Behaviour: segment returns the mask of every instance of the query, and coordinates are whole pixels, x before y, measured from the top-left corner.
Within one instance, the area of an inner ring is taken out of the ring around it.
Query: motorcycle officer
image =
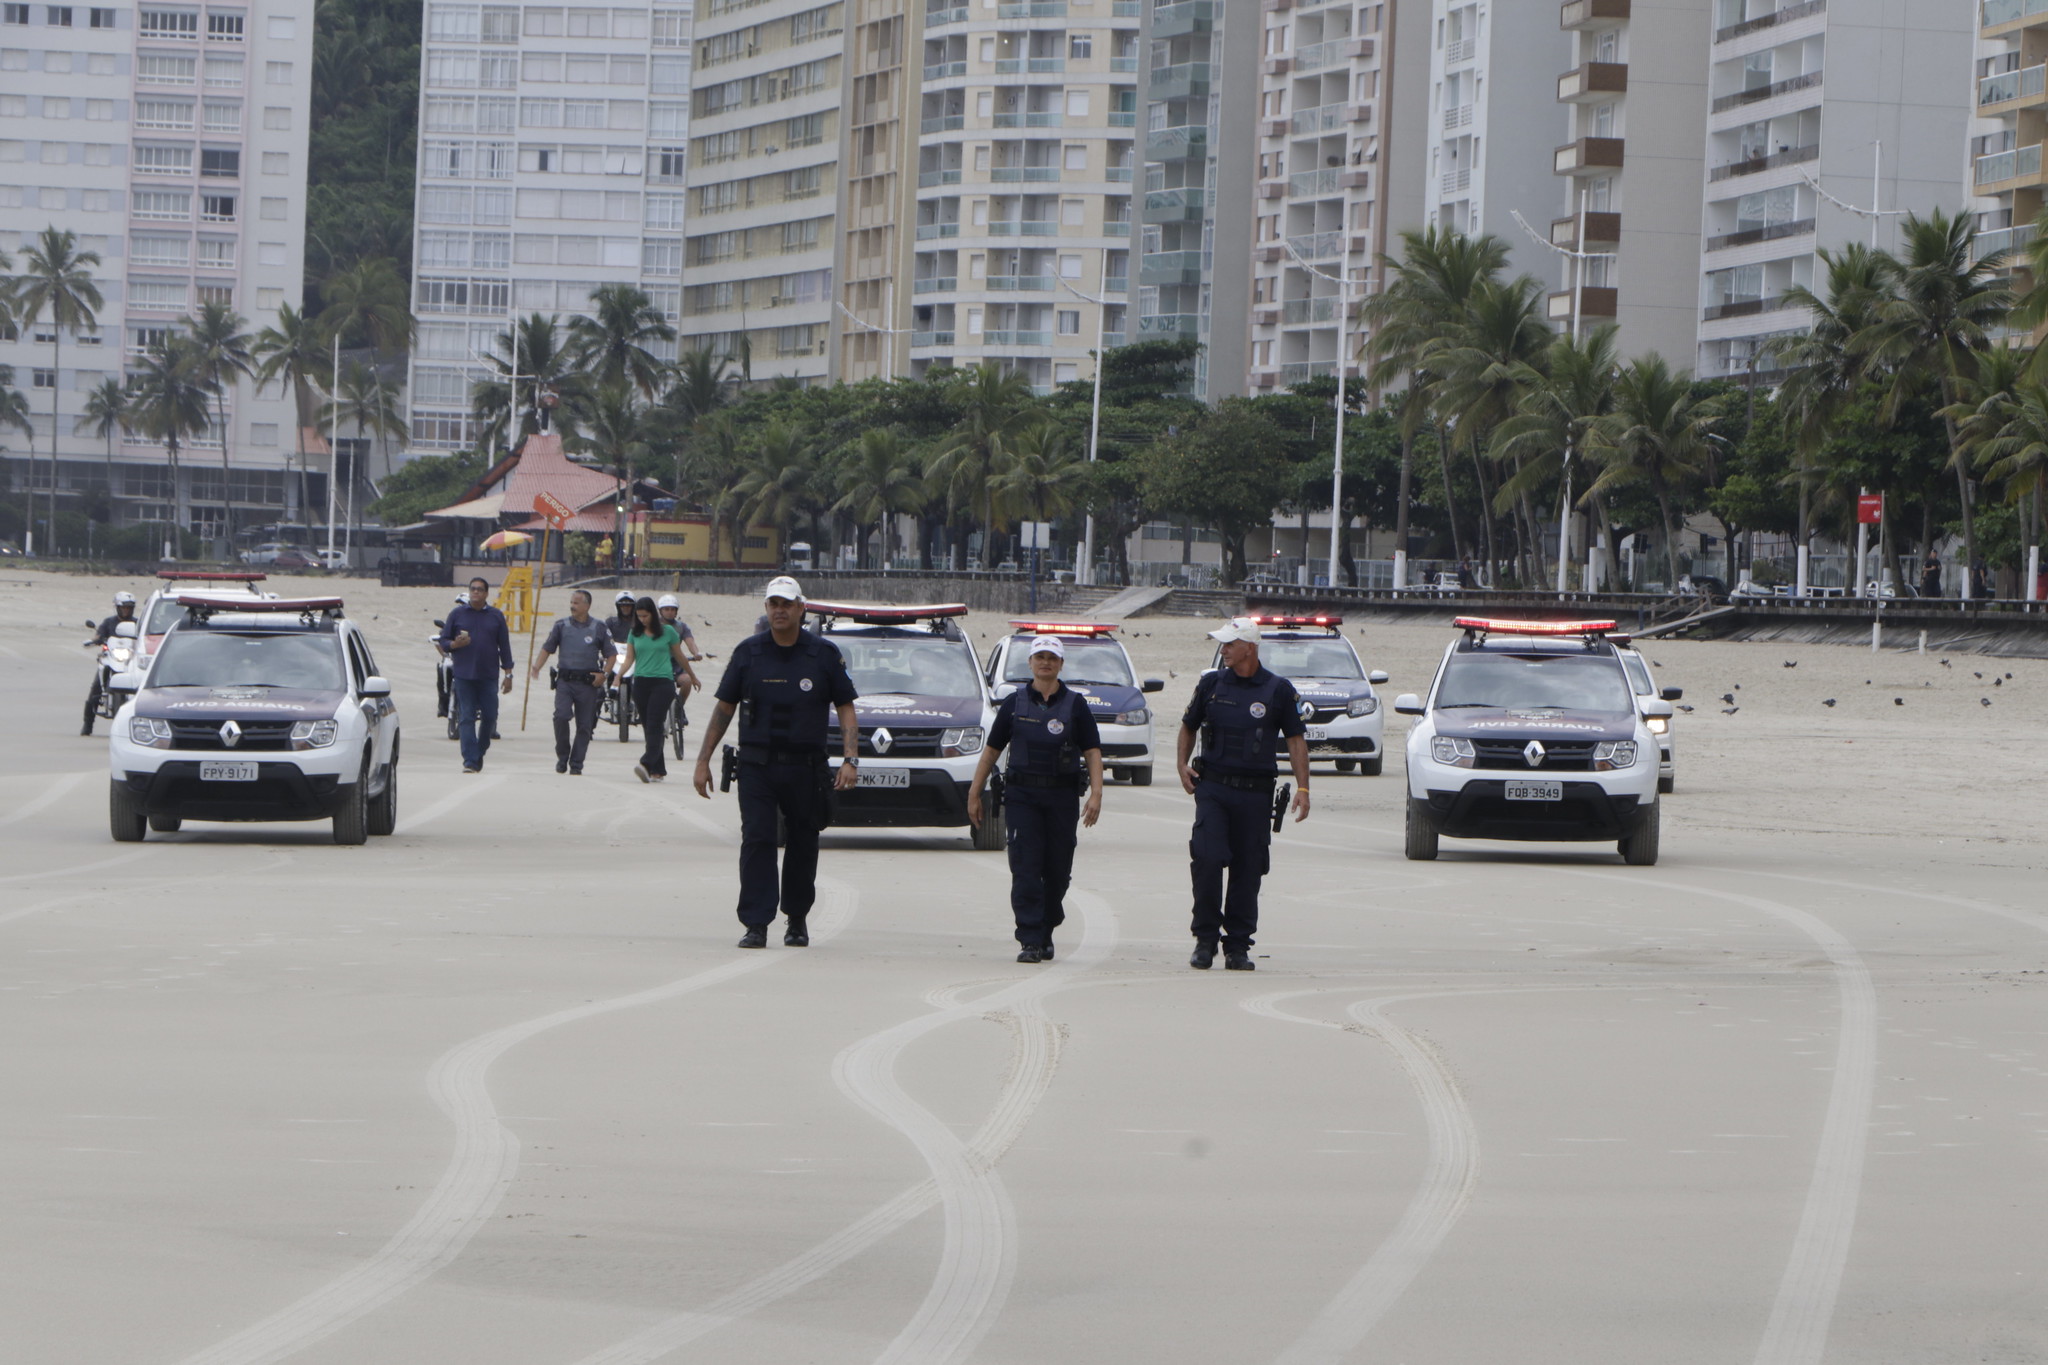
[[[1220,643],[1221,667],[1202,675],[1183,718],[1177,742],[1177,765],[1182,787],[1196,799],[1196,818],[1190,842],[1193,895],[1192,933],[1197,943],[1189,964],[1202,971],[1211,968],[1221,939],[1226,970],[1256,970],[1250,953],[1258,920],[1260,884],[1269,867],[1276,779],[1275,738],[1284,735],[1295,783],[1293,810],[1297,823],[1309,815],[1309,761],[1299,697],[1292,683],[1264,668],[1259,660],[1260,626],[1254,618],[1240,617],[1208,635]],[[1203,754],[1191,764],[1190,756],[1199,735]]]
[[[95,637],[90,643],[97,648],[104,648],[114,636],[116,627],[125,622],[135,622],[136,600],[132,593],[122,590],[115,594],[113,600],[115,614],[104,619],[97,627]],[[91,736],[104,692],[103,675],[105,668],[96,661],[92,684],[84,708],[81,736]]]

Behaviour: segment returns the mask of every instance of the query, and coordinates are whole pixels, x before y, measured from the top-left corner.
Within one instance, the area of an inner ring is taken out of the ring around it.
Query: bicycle
[[[686,728],[688,724],[686,706],[687,694],[680,686],[669,711],[668,730],[672,750],[678,762],[686,759]]]

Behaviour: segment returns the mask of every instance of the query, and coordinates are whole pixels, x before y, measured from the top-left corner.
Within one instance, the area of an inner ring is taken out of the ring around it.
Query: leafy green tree
[[[1029,380],[1019,371],[1002,371],[990,363],[968,372],[958,383],[961,417],[952,434],[927,467],[927,477],[946,490],[953,505],[978,509],[982,537],[982,560],[984,568],[994,566],[994,536],[999,527],[993,482],[1004,461],[1007,443],[1026,423],[1032,408]]]
[[[798,519],[813,511],[817,503],[815,448],[801,429],[786,421],[772,421],[751,439],[735,490],[742,500],[744,522],[771,525],[779,532],[784,546],[790,544]]]
[[[676,333],[645,292],[628,284],[602,284],[590,294],[591,313],[573,318],[569,325],[569,345],[577,361],[589,372],[598,388],[631,387],[651,400],[663,383],[667,368],[650,347],[676,340]]]
[[[413,0],[319,0],[312,15],[315,29],[308,144],[306,275],[311,288],[368,257],[389,259],[402,280],[410,281],[421,29],[424,7]],[[325,290],[312,288],[306,306],[317,315]]]
[[[182,534],[187,523],[179,458],[185,439],[204,431],[209,422],[210,391],[200,351],[192,341],[181,335],[173,334],[153,344],[137,363],[132,375],[129,400],[130,420],[136,429],[165,444],[174,494],[174,522]]]
[[[304,313],[287,303],[280,305],[275,325],[263,328],[251,346],[251,356],[257,360],[256,377],[259,383],[284,382],[294,395],[296,461],[298,472],[297,498],[300,518],[309,517],[305,433],[314,421],[313,377],[327,372],[329,352],[319,330]]]
[[[496,376],[479,380],[472,385],[471,404],[479,425],[479,441],[484,447],[513,446],[541,430],[540,415],[543,394],[559,400],[550,417],[550,427],[567,438],[575,434],[578,415],[589,392],[587,377],[566,343],[559,316],[536,313],[516,321],[517,342],[516,365],[508,359],[515,357],[513,332],[498,333],[493,353],[482,358]],[[509,431],[513,384],[519,389],[519,430],[515,435]]]
[[[1817,479],[1813,456],[1827,440],[1862,379],[1863,359],[1850,344],[1873,323],[1884,288],[1879,252],[1854,242],[1835,253],[1824,247],[1816,253],[1826,268],[1827,283],[1820,294],[1797,284],[1785,292],[1787,306],[1806,308],[1813,320],[1809,330],[1773,340],[1765,353],[1789,369],[1780,397],[1799,457],[1797,469],[1800,498],[1799,545],[1811,545],[1812,495]]]
[[[52,374],[61,378],[61,341],[65,332],[92,329],[104,300],[91,271],[102,262],[98,252],[78,249],[76,234],[50,225],[22,250],[23,272],[12,282],[12,310],[19,323],[30,326],[46,320],[51,324]],[[51,447],[52,469],[49,498],[50,524],[54,535],[59,451],[59,398],[62,383],[53,383],[51,390],[52,434]]]
[[[469,489],[489,471],[484,455],[466,450],[445,455],[424,456],[410,461],[387,476],[382,486],[382,495],[365,509],[388,527],[415,524],[428,512],[458,503]]]
[[[402,351],[410,345],[415,327],[407,283],[390,257],[365,257],[324,280],[321,290],[324,306],[319,316],[320,326],[331,342],[338,340],[345,347],[369,347],[376,356]]]
[[[1624,367],[1616,379],[1613,408],[1589,428],[1588,455],[1602,467],[1589,492],[1598,495],[1620,485],[1639,483],[1648,488],[1659,509],[1670,583],[1674,588],[1681,576],[1677,554],[1678,530],[1674,498],[1698,475],[1709,459],[1707,420],[1695,412],[1695,401],[1687,373],[1674,373],[1662,358],[1653,353]]]
[[[1149,503],[1161,510],[1180,513],[1219,532],[1225,553],[1225,580],[1238,583],[1245,575],[1245,540],[1252,531],[1269,524],[1274,509],[1287,498],[1294,470],[1286,457],[1284,435],[1275,423],[1248,400],[1227,397],[1192,429],[1161,439],[1142,457]]]
[[[399,409],[396,390],[376,367],[352,361],[342,372],[338,393],[319,408],[319,420],[331,432],[337,432],[345,425],[354,427],[358,441],[375,434],[382,450],[385,478],[390,478],[392,471],[386,437],[404,432],[404,422]]]
[[[891,563],[894,519],[897,515],[914,515],[922,510],[927,492],[916,457],[893,429],[871,429],[863,433],[838,474],[839,498],[833,509],[853,518],[858,526],[874,528],[882,567],[887,568]],[[861,545],[865,559],[865,535]]]
[[[127,413],[127,393],[118,379],[103,379],[88,395],[82,416],[75,425],[75,431],[88,432],[101,438],[106,443],[106,465],[108,482],[111,487],[114,437],[124,424]]]
[[[1494,428],[1489,443],[1496,458],[1514,461],[1517,471],[1502,487],[1500,496],[1526,499],[1534,489],[1555,481],[1562,485],[1570,458],[1583,457],[1592,425],[1612,409],[1619,363],[1615,327],[1601,326],[1581,337],[1564,335],[1552,342],[1541,364],[1532,366],[1523,379],[1514,414]],[[1576,500],[1594,506],[1606,534],[1609,582],[1620,582],[1618,551],[1603,499],[1582,495]]]
[[[197,318],[186,319],[187,333],[195,349],[197,371],[214,397],[215,427],[221,439],[223,474],[223,501],[227,535],[231,541],[235,533],[231,478],[232,431],[225,411],[225,392],[238,376],[251,376],[255,369],[251,336],[242,330],[246,320],[228,304],[217,302],[204,303]]]

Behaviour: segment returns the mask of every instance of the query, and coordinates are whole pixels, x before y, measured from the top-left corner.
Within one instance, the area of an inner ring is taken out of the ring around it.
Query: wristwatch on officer
[[[857,769],[859,765],[859,760],[857,756],[852,757],[846,757],[842,759],[842,765],[852,767]]]

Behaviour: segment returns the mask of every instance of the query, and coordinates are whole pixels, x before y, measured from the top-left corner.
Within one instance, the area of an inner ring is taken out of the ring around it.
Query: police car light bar
[[[858,624],[877,625],[894,625],[965,616],[970,609],[963,603],[914,605],[872,605],[809,601],[804,604],[806,611],[816,616],[838,618]]]
[[[265,573],[250,571],[219,572],[209,571],[161,571],[156,575],[160,579],[170,581],[241,582],[250,583],[264,581],[268,578]]]
[[[1258,624],[1283,627],[1302,626],[1335,627],[1342,626],[1344,617],[1337,615],[1316,615],[1308,616],[1286,615],[1260,615],[1250,618]]]
[[[1454,627],[1476,632],[1536,636],[1580,636],[1603,635],[1615,629],[1615,620],[1555,621],[1541,621],[1464,617],[1457,617],[1453,622]]]
[[[227,594],[182,594],[175,600],[192,614],[202,618],[215,612],[223,612],[236,615],[260,613],[286,613],[307,616],[317,613],[339,614],[343,606],[343,598],[332,597],[284,599],[280,598],[242,598]]]
[[[1012,619],[1007,622],[1020,634],[1093,637],[1106,635],[1118,629],[1118,623],[1082,621],[1039,621]]]

